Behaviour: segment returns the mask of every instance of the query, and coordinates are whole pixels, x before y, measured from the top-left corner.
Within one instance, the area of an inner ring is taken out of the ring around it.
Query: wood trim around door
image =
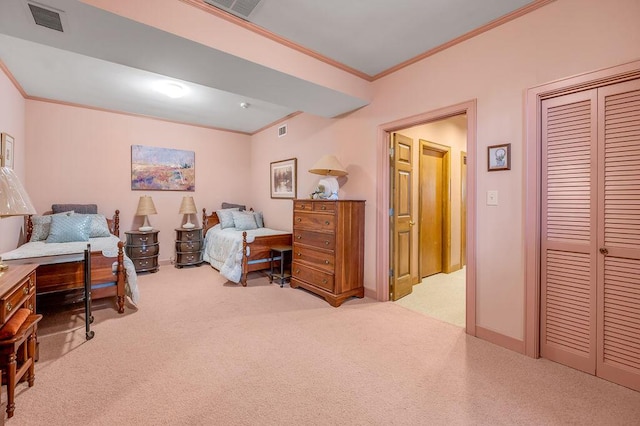
[[[525,254],[525,354],[531,357],[538,358],[540,354],[540,259],[541,247],[540,238],[541,202],[540,198],[541,186],[541,104],[543,99],[640,78],[640,60],[629,63],[560,80],[532,88],[527,91],[525,103],[525,122],[526,128],[525,151]]]
[[[389,301],[389,214],[388,209],[390,196],[389,191],[389,153],[388,148],[390,133],[406,128],[439,120],[461,114],[466,114],[467,120],[468,188],[467,199],[467,258],[466,281],[466,334],[476,336],[476,161],[477,125],[477,101],[474,99],[466,102],[386,123],[378,126],[377,147],[377,170],[376,174],[377,186],[376,202],[379,207],[376,214],[376,227],[378,231],[376,237],[376,299],[380,301]]]

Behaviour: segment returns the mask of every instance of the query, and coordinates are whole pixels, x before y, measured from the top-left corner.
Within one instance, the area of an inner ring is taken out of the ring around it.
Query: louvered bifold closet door
[[[597,90],[592,90],[544,100],[542,104],[542,182],[541,203],[542,207],[541,224],[541,301],[540,348],[541,356],[587,372],[595,374],[596,354],[596,267],[597,253],[595,221],[597,210],[597,147],[596,141],[597,109]]]
[[[599,89],[599,110],[598,117],[600,177],[599,196],[602,201],[599,210],[598,243],[601,250],[598,261],[598,342],[597,375],[625,386],[640,390],[640,79]]]

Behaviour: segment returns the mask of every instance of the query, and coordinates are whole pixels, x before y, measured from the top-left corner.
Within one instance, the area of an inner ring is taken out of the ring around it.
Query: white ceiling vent
[[[241,18],[245,19],[249,17],[249,16],[261,0],[204,0],[204,2],[208,4],[230,13]]]
[[[287,132],[287,125],[285,124],[283,125],[278,127],[278,137],[282,137],[286,136]]]
[[[64,33],[60,11],[37,3],[29,2],[27,4],[30,12],[34,20],[35,24]]]

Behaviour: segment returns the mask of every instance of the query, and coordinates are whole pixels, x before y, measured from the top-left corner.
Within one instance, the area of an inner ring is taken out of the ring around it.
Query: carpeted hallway
[[[95,306],[94,340],[85,341],[83,317],[72,311],[47,314],[39,327],[40,359],[37,364],[35,387],[18,384],[15,416],[6,423],[10,425],[343,425],[425,425],[502,424],[549,425],[553,424],[636,425],[640,417],[640,393],[548,361],[531,359],[464,334],[462,329],[392,303],[382,303],[367,299],[351,299],[337,309],[310,293],[273,284],[259,274],[252,274],[247,288],[228,283],[206,264],[199,268],[177,269],[164,265],[158,273],[139,276],[141,300],[137,311],[129,308],[122,316],[109,307]]]

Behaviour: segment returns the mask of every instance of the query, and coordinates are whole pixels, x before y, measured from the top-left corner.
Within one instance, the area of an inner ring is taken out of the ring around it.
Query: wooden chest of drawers
[[[352,296],[364,297],[363,277],[364,273],[364,213],[365,201],[355,200],[305,200],[299,199],[294,201],[293,228],[293,254],[291,288],[302,287],[323,297],[327,302],[336,307]]]
[[[20,265],[16,264],[9,267],[0,277],[0,327],[5,324],[12,315],[20,308],[24,307],[30,309],[32,313],[36,313],[36,308],[35,303],[36,299],[35,295],[36,291],[36,272],[37,264],[28,264]]]
[[[175,228],[176,233],[175,252],[176,250],[175,268],[181,268],[184,266],[195,265],[199,266],[203,262],[202,257],[203,241],[202,228],[191,228],[193,229]]]
[[[132,261],[135,267],[136,272],[157,272],[159,267],[158,262],[159,251],[158,230],[150,231],[126,231],[126,245],[125,250],[126,254]]]

